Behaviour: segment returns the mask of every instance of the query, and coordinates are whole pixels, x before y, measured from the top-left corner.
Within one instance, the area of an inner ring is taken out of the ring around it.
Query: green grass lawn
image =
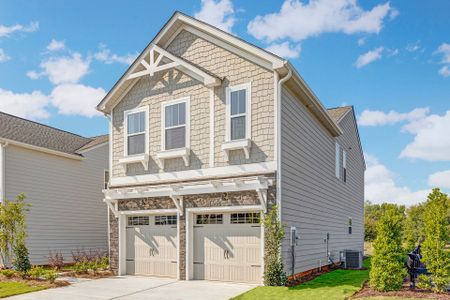
[[[345,270],[339,269],[320,276],[310,281],[294,287],[275,287],[261,286],[241,295],[237,296],[234,300],[260,299],[271,299],[275,300],[290,299],[314,299],[341,300],[347,298],[360,290],[365,281],[367,281],[369,277],[369,270]],[[367,267],[371,263],[367,260],[363,263]]]
[[[48,287],[42,286],[31,286],[25,283],[21,282],[14,282],[10,281],[12,282],[0,282],[0,298],[1,298],[27,293],[41,290],[45,289]]]

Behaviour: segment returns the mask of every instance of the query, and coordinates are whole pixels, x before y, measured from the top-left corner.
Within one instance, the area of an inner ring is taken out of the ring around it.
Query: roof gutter
[[[336,137],[342,134],[343,132],[339,125],[334,122],[323,105],[301,76],[293,66],[290,62],[287,62],[286,67],[293,72],[293,78],[311,103],[319,114],[319,117],[322,117],[325,122],[325,126],[329,129],[333,136]]]
[[[28,144],[8,139],[2,138],[0,138],[0,144],[8,144],[28,149],[46,153],[63,157],[76,160],[80,160],[80,161],[85,159],[83,156],[74,154],[67,153],[42,147]]]

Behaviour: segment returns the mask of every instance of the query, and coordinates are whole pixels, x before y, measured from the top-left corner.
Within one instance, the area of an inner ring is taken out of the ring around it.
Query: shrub
[[[0,270],[0,275],[2,275],[9,279],[10,278],[11,278],[17,273],[13,270],[9,269],[4,269],[6,270]]]
[[[448,196],[436,188],[428,195],[428,199],[425,205],[424,217],[425,231],[425,239],[422,245],[423,255],[423,261],[425,262],[427,269],[431,274],[431,278],[434,285],[434,290],[438,292],[445,292],[450,280],[450,254],[445,250],[445,246],[449,239],[449,225],[448,214],[450,203]]]
[[[371,260],[370,283],[371,287],[379,291],[389,291],[402,289],[403,284],[403,280],[406,274],[403,262],[402,235],[402,221],[403,217],[400,211],[394,206],[387,206],[384,214],[379,220],[376,229],[376,238],[373,245],[374,249],[374,254]]]
[[[29,258],[29,253],[27,248],[24,243],[20,243],[14,247],[14,253],[15,257],[13,263],[13,265],[14,269],[18,271],[24,275],[26,275],[31,268],[31,264]]]
[[[54,283],[56,279],[58,276],[57,272],[56,272],[53,270],[47,270],[43,276],[44,278],[52,283]]]
[[[29,272],[29,276],[31,276],[33,278],[42,278],[46,272],[46,270],[41,266],[33,266]]]
[[[265,250],[264,259],[265,263],[264,280],[264,284],[267,286],[282,286],[287,284],[287,278],[285,273],[280,251],[282,242],[284,235],[285,226],[281,225],[278,215],[278,206],[273,206],[263,220],[265,232]]]
[[[430,290],[432,286],[431,281],[429,277],[423,274],[422,274],[420,275],[419,275],[416,282],[417,282],[417,287],[420,289]]]
[[[49,266],[57,270],[60,270],[64,265],[64,259],[62,253],[59,251],[54,251],[56,252],[50,251],[49,250],[49,255],[48,260]]]

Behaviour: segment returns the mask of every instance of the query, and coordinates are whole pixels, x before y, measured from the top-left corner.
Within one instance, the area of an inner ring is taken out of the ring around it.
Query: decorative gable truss
[[[154,44],[152,44],[144,54],[143,54],[139,64],[135,64],[130,71],[130,73],[126,79],[128,80],[148,75],[153,76],[155,73],[173,68],[177,69],[195,79],[201,82],[208,87],[213,87],[221,84],[221,80],[218,78],[204,71],[198,67],[188,62],[181,58],[174,55],[162,48]]]

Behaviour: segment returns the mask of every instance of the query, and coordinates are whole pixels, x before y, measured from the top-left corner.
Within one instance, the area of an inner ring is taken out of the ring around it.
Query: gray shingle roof
[[[2,138],[39,147],[45,148],[65,153],[77,155],[80,148],[88,149],[87,145],[94,142],[98,137],[92,138],[88,138],[55,128],[42,124],[4,113],[0,111],[0,139]]]
[[[338,123],[341,119],[348,111],[352,110],[352,106],[342,106],[344,107],[329,108],[327,111],[334,122]]]

